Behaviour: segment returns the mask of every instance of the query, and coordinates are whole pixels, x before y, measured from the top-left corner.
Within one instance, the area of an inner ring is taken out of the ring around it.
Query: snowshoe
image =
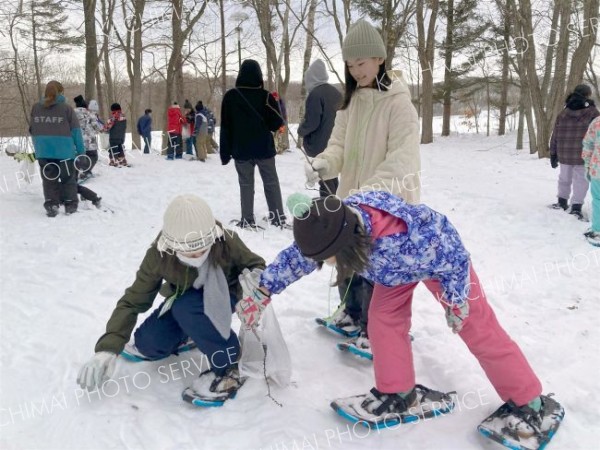
[[[390,428],[403,423],[418,422],[423,419],[431,418],[450,413],[454,407],[454,402],[451,396],[454,392],[444,393],[430,389],[421,385],[417,385],[405,399],[397,394],[384,394],[373,388],[368,394],[338,399],[331,402],[331,407],[342,417],[354,423],[359,423],[369,428],[379,429],[384,428]]]
[[[265,228],[258,225],[253,222],[249,222],[245,220],[231,220],[229,224],[239,228],[254,231],[264,230]]]
[[[361,331],[360,335],[346,342],[340,343],[337,344],[338,349],[342,351],[347,351],[353,354],[366,359],[373,360],[373,357],[369,340],[365,333]]]
[[[142,354],[137,348],[134,344],[127,343],[124,348],[120,355],[125,359],[132,362],[157,361],[166,358],[150,358]],[[189,337],[185,342],[181,343],[174,353],[172,355],[177,355],[181,353],[189,351],[196,348],[196,344]]]
[[[600,232],[594,232],[591,229],[584,233],[585,239],[586,237],[587,242],[594,246],[599,247],[600,247]]]
[[[540,395],[542,405],[539,413],[527,406],[518,407],[511,402],[504,404],[478,426],[478,431],[486,437],[512,450],[541,450],[550,442],[564,418],[565,412],[561,405],[549,396]]]
[[[212,371],[208,370],[200,374],[199,378],[194,381],[191,386],[185,389],[182,393],[182,399],[187,402],[199,407],[218,407],[223,406],[224,402],[235,397],[239,389],[244,383],[246,379],[240,377],[238,368],[230,368],[225,375],[219,376]]]
[[[360,334],[360,326],[345,310],[342,305],[330,318],[315,318],[316,323],[345,337],[351,338],[356,337]]]

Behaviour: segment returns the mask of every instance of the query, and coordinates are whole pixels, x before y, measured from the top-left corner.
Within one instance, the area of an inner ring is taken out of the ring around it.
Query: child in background
[[[582,156],[586,171],[586,177],[590,183],[590,188],[592,199],[592,223],[591,227],[584,235],[590,244],[600,247],[600,116],[592,121],[584,138]]]
[[[426,407],[435,410],[449,404],[449,409],[438,411],[442,415],[453,407],[448,395],[434,391],[416,383],[410,337],[412,296],[419,282],[423,282],[444,309],[448,326],[458,334],[478,361],[500,397],[506,403],[493,416],[512,432],[508,438],[517,443],[525,439],[549,440],[564,415],[562,407],[550,397],[541,395],[542,386],[520,349],[499,324],[481,286],[459,234],[446,217],[424,205],[410,205],[400,198],[384,191],[372,191],[348,197],[343,201],[333,196],[312,200],[306,199],[289,207],[294,215],[293,229],[295,242],[291,246],[280,252],[261,274],[248,274],[244,279],[255,286],[244,310],[250,312],[240,317],[247,327],[255,326],[272,295],[281,293],[287,286],[325,264],[335,265],[338,272],[338,283],[354,271],[374,283],[373,297],[370,305],[368,329],[374,358],[375,387],[365,394],[335,400],[331,405],[340,415],[354,422],[364,422],[376,428],[392,426],[425,417]]]
[[[125,156],[125,151],[124,146],[127,124],[126,118],[122,112],[120,104],[114,102],[111,106],[111,116],[104,127],[104,131],[109,133],[109,149],[108,149],[110,161],[109,165],[114,167],[129,166]]]
[[[341,109],[337,112],[334,126],[326,148],[306,168],[308,183],[331,180],[341,176],[336,195],[343,198],[357,191],[384,190],[400,196],[409,203],[416,204],[420,202],[420,173],[419,121],[407,84],[400,75],[393,83],[387,74],[385,64],[386,48],[378,30],[364,20],[360,20],[351,27],[343,42],[342,55],[345,62],[345,91]],[[367,329],[369,304],[373,289],[372,283],[357,275],[349,274],[349,278],[339,285],[339,293],[343,304],[329,321],[333,328],[341,330],[348,336],[358,335],[348,342],[348,346],[355,347],[359,353],[368,355],[370,351]]]

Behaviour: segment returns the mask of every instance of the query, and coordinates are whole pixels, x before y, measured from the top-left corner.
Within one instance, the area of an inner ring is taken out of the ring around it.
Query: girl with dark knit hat
[[[503,422],[518,435],[524,437],[537,436],[544,432],[551,414],[561,418],[564,413],[559,403],[542,394],[542,386],[520,349],[499,324],[481,286],[459,234],[446,217],[424,205],[410,205],[400,198],[384,191],[373,191],[351,196],[342,201],[334,196],[288,205],[295,217],[293,224],[295,243],[279,253],[256,280],[253,297],[259,311],[269,302],[271,294],[279,294],[293,282],[321,267],[323,262],[337,266],[338,284],[353,271],[374,283],[368,326],[374,360],[375,388],[366,394],[335,400],[331,406],[345,418],[379,428],[419,419],[424,407],[435,408],[430,401],[437,399],[437,413],[449,412],[454,405],[448,395],[428,389],[416,383],[410,336],[412,295],[419,282],[423,282],[445,312],[448,326],[458,334],[481,365],[488,378],[505,404]],[[259,319],[255,316],[243,321],[248,326],[254,326]]]
[[[359,20],[349,29],[342,46],[342,54],[345,64],[345,89],[343,103],[335,118],[335,123],[326,147],[306,168],[307,182],[326,181],[340,177],[340,183],[335,194],[343,198],[357,191],[384,190],[400,196],[409,203],[416,204],[420,199],[420,173],[419,122],[417,113],[412,103],[410,91],[399,70],[393,82],[387,73],[385,60],[387,56],[386,47],[379,31],[365,20]],[[374,285],[356,274],[338,286],[343,305],[328,321],[328,326],[352,338],[347,344],[366,354],[371,351],[367,331],[369,303]]]

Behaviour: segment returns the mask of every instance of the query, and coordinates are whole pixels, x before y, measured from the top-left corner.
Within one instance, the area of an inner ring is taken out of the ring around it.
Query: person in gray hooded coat
[[[316,59],[309,67],[305,73],[305,85],[308,95],[306,99],[304,119],[298,129],[299,136],[303,138],[303,147],[308,156],[314,157],[321,153],[326,147],[333,128],[337,111],[342,101],[342,95],[337,89],[328,83],[329,76],[325,64],[321,59]],[[338,186],[338,178],[325,181],[319,181],[320,193],[322,197],[335,193]]]

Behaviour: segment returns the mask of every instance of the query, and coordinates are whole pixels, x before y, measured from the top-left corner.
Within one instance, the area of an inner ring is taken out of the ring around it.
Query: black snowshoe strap
[[[528,425],[534,430],[534,433],[537,438],[543,437],[543,434],[540,428],[541,424],[542,416],[544,412],[544,405],[543,401],[539,413],[534,410],[526,405],[518,407],[511,399],[506,403],[508,414],[512,414],[520,419]],[[536,420],[536,416],[538,416],[540,420]]]
[[[414,389],[412,390],[406,398],[404,398],[397,394],[384,394],[380,392],[375,388],[372,388],[370,392],[377,399],[382,401],[382,404],[373,411],[375,415],[379,416],[386,412],[392,407],[398,412],[402,412],[407,411],[414,401],[416,397],[416,393]],[[383,396],[387,396],[386,400],[382,400]]]

